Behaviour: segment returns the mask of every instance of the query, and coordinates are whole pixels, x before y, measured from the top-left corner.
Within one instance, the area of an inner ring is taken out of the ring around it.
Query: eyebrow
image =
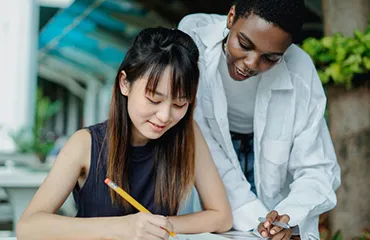
[[[255,45],[244,33],[240,32],[239,33],[244,40],[248,41],[251,46],[251,47],[255,48]],[[268,53],[263,53],[263,55],[276,55],[283,56],[284,53],[278,52],[266,52]]]

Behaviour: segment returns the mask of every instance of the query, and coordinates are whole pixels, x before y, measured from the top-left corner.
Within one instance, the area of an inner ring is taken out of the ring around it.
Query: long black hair
[[[126,71],[126,79],[130,85],[143,76],[148,76],[148,82],[146,88],[147,92],[155,92],[158,82],[165,69],[169,66],[171,73],[171,97],[174,99],[181,96],[186,98],[189,103],[188,109],[184,117],[175,126],[168,130],[165,134],[155,141],[155,180],[155,202],[157,206],[168,206],[171,214],[176,214],[183,198],[191,189],[194,182],[195,160],[193,121],[193,114],[199,77],[198,61],[199,53],[196,45],[189,35],[179,30],[159,27],[146,29],[140,32],[133,42],[117,72],[111,101],[107,135],[108,151],[107,176],[113,180],[125,190],[129,192],[128,176],[129,146],[131,135],[131,123],[127,109],[127,97],[121,94],[119,83],[121,72]],[[114,202],[119,202],[127,209],[131,209],[127,202],[116,195],[114,191],[109,191]]]

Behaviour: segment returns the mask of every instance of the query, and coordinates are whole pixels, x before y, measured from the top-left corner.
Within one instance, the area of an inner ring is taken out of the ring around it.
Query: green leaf
[[[340,62],[344,61],[347,55],[347,49],[344,47],[340,46],[336,49],[337,53],[336,51],[336,56],[335,60],[338,62]]]
[[[330,75],[323,71],[318,70],[318,74],[320,79],[323,84],[327,84],[328,83],[330,79]]]
[[[325,36],[327,37],[323,37],[321,41],[323,47],[327,48],[331,48],[333,46],[334,38],[330,36]]]
[[[331,63],[329,67],[327,69],[327,73],[329,73],[331,77],[332,77],[335,82],[341,82],[342,80],[341,69],[341,65],[338,63]]]
[[[357,39],[361,40],[363,38],[364,34],[365,33],[363,33],[357,29],[355,29],[354,32],[354,37]]]
[[[343,240],[343,237],[341,231],[337,231],[333,237],[332,236],[332,240]]]

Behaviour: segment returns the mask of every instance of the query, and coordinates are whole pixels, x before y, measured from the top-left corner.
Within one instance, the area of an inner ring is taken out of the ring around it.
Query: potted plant
[[[328,104],[327,114],[328,122],[338,161],[341,168],[342,183],[337,192],[337,206],[329,215],[328,225],[331,232],[342,231],[344,240],[354,237],[364,228],[369,227],[370,223],[368,214],[370,210],[369,199],[370,166],[369,162],[370,150],[370,47],[370,19],[366,31],[355,30],[353,36],[344,36],[338,33],[331,36],[326,36],[319,39],[308,38],[303,41],[302,47],[312,58],[327,94]],[[342,239],[342,234],[335,234],[336,239]]]
[[[314,62],[321,80],[323,84],[333,83],[333,84],[345,87],[347,90],[352,88],[354,81],[358,80],[358,76],[368,75],[370,68],[370,19],[369,24],[365,32],[355,30],[353,37],[347,37],[338,33],[332,36],[326,36],[320,39],[312,38],[308,38],[303,41],[302,48],[310,55]]]
[[[17,147],[17,151],[22,154],[36,154],[39,159],[41,163],[44,163],[47,155],[50,151],[54,145],[56,137],[54,133],[47,130],[46,125],[47,121],[52,117],[60,110],[61,102],[57,101],[52,102],[48,97],[44,96],[41,88],[37,89],[36,103],[35,120],[33,129],[26,127],[16,132],[10,134]]]

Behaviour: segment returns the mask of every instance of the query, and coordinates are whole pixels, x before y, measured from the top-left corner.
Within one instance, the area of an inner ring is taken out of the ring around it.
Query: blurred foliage
[[[34,127],[30,128],[25,127],[18,131],[10,134],[10,135],[15,143],[18,151],[22,153],[35,153],[39,157],[41,161],[44,161],[47,155],[50,151],[54,145],[56,138],[54,133],[46,130],[45,126],[47,121],[57,113],[60,109],[61,105],[61,101],[56,101],[52,102],[48,97],[44,96],[42,91],[39,87],[37,90],[36,103],[36,107]]]
[[[320,240],[343,240],[344,238],[341,230],[336,231],[333,236],[330,230],[329,232],[329,221],[328,223],[329,217],[329,212],[324,212],[326,213],[321,214],[319,218],[319,224]],[[360,236],[353,237],[350,239],[355,240],[370,240],[370,228],[367,228],[363,229]]]
[[[355,75],[360,74],[366,74],[370,72],[370,14],[367,29],[363,32],[355,29],[354,34],[352,37],[346,37],[339,33],[332,36],[326,36],[320,39],[310,38],[305,39],[302,44],[302,48],[311,56],[318,71],[319,76],[323,84],[329,83],[331,80],[336,84],[344,86],[348,89],[352,87],[352,81]]]
[[[362,235],[353,239],[354,240],[370,240],[370,229],[363,229],[362,234]]]
[[[370,231],[369,229],[365,229],[362,231],[362,235],[357,237],[352,238],[352,240],[370,240]],[[334,235],[331,240],[343,240],[343,237],[341,231],[337,231]]]

